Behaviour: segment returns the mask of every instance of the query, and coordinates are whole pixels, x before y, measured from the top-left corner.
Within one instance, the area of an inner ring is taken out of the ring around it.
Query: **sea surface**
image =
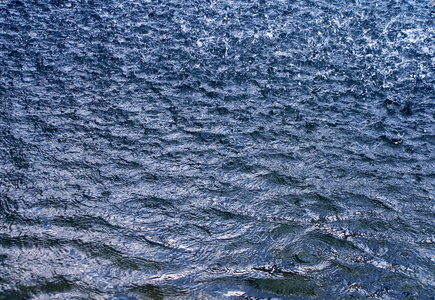
[[[0,0],[0,299],[353,299],[435,299],[435,1],[293,0]]]

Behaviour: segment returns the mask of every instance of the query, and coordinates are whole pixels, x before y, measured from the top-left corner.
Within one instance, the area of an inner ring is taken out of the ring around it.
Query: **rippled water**
[[[1,1],[0,8],[0,299],[269,299],[343,298],[426,299],[435,298],[435,6],[433,1],[356,1],[124,0],[25,0]]]

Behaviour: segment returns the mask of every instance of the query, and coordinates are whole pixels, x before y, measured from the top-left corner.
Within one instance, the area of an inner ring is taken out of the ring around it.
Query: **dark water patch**
[[[170,298],[177,298],[175,297],[181,298],[187,294],[186,291],[169,286],[161,286],[150,284],[139,286],[134,286],[130,288],[130,292],[131,291],[138,296],[142,297],[146,297],[148,299],[158,300]]]
[[[47,281],[41,278],[39,282],[33,286],[19,286],[12,290],[5,290],[2,294],[3,299],[30,299],[39,295],[52,295],[61,294],[69,291],[73,289],[74,284],[62,276],[55,276],[51,281]]]
[[[247,284],[257,290],[265,294],[270,293],[271,296],[297,297],[310,298],[314,298],[318,296],[315,285],[311,284],[303,279],[288,278],[286,279],[255,279],[247,280]]]

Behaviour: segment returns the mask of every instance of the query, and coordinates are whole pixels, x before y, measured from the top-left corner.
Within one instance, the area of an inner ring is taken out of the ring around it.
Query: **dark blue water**
[[[25,0],[1,1],[0,6],[0,299],[335,299],[340,298],[435,299],[435,5],[433,1],[359,1],[119,0]]]

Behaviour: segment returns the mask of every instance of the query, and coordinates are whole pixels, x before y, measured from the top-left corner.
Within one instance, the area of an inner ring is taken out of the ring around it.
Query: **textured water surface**
[[[435,4],[431,1],[365,1],[115,0],[60,1],[56,0],[0,1],[0,299],[276,299],[345,298],[426,299],[435,298]]]

